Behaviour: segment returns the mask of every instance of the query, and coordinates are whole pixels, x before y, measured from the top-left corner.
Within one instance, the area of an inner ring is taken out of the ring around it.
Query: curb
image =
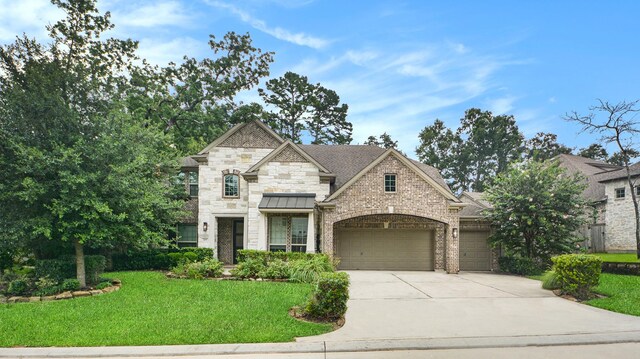
[[[0,348],[0,358],[14,357],[27,358],[55,358],[142,357],[223,355],[244,354],[296,354],[391,351],[406,350],[428,350],[490,348],[507,348],[537,346],[541,347],[546,346],[586,345],[603,344],[640,343],[640,331],[624,331],[622,332],[582,333],[536,336],[441,338],[381,339],[343,341],[241,344],[186,345],[164,346],[146,346],[43,348]]]

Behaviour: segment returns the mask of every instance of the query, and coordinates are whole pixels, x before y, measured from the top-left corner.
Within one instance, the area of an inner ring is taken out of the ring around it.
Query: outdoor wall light
[[[208,224],[209,223],[205,222],[203,224],[203,231],[206,232],[207,232],[208,228]]]
[[[455,239],[459,238],[458,237],[458,228],[453,228],[452,231],[452,237]]]

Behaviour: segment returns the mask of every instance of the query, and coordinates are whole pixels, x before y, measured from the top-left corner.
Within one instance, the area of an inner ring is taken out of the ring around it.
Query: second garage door
[[[434,270],[433,249],[434,236],[433,231],[417,230],[383,229],[339,229],[334,232],[334,237],[336,249],[336,254],[340,259],[339,269],[384,270]]]
[[[486,231],[460,231],[460,252],[460,269],[468,271],[487,271],[491,270],[491,250],[488,244],[487,239],[490,233]]]

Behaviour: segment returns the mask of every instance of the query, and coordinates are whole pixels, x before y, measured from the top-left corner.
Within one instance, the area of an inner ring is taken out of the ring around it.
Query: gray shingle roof
[[[189,156],[185,157],[184,156],[181,160],[181,167],[192,167],[196,168],[199,166],[198,162]]]
[[[618,170],[605,173],[598,176],[598,182],[605,182],[613,180],[622,179],[627,177],[627,171],[623,168]],[[640,161],[639,163],[634,164],[629,167],[630,171],[632,177],[640,176]]]
[[[483,192],[463,192],[458,198],[467,205],[459,212],[460,218],[469,217],[483,217],[483,211],[487,209],[492,207],[490,203],[483,198]]]
[[[300,148],[337,176],[335,182],[332,192],[338,189],[384,153],[386,149],[377,146],[369,145],[299,145]],[[409,160],[414,164],[428,176],[449,192],[450,190],[446,183],[440,174],[439,170],[433,167],[414,160]]]
[[[258,208],[263,209],[313,209],[315,205],[315,194],[311,193],[264,193]]]
[[[583,192],[583,196],[588,200],[596,202],[605,199],[605,185],[599,182],[606,175],[612,171],[616,172],[620,167],[600,161],[573,155],[563,154],[556,157],[561,167],[565,168],[569,174],[574,174],[579,173],[586,177],[587,187]]]

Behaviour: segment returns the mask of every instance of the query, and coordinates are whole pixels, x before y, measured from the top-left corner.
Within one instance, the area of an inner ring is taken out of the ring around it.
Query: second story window
[[[615,198],[617,199],[621,199],[625,198],[625,188],[616,188],[615,191]]]
[[[198,181],[198,172],[190,172],[188,173],[189,185],[189,195],[193,197],[197,197],[198,195],[199,188]]]
[[[239,179],[238,175],[232,174],[226,174],[228,175],[224,175],[224,191],[223,193],[224,197],[239,197]]]
[[[386,193],[392,193],[396,192],[396,175],[394,174],[385,174],[384,179],[384,189]]]

